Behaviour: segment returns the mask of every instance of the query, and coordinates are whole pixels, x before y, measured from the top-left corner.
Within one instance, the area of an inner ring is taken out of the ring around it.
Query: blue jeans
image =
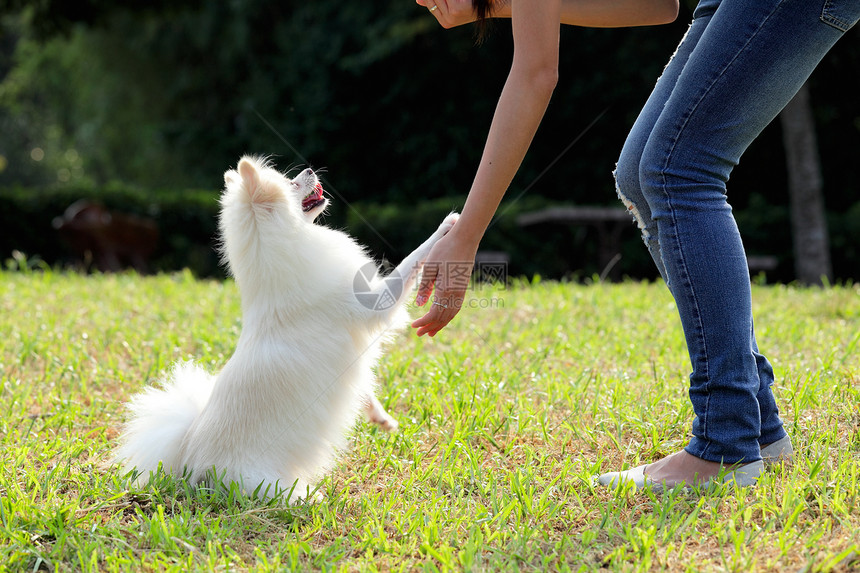
[[[828,50],[860,17],[860,0],[701,0],[693,15],[693,23],[664,71],[623,146],[615,174],[619,196],[637,220],[645,242],[678,307],[692,365],[689,395],[696,415],[687,452],[705,460],[728,463],[760,460],[760,447],[786,436],[771,389],[775,376],[769,362],[758,350],[753,327],[749,273],[744,249],[726,194],[726,182],[745,149],[793,97]]]

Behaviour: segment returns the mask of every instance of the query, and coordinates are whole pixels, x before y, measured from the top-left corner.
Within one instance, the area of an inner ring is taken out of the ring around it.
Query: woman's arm
[[[559,23],[587,27],[624,27],[663,24],[674,21],[677,16],[679,7],[678,0],[562,0]],[[450,28],[475,21],[476,17],[470,0],[416,0],[417,4],[429,9],[435,5],[437,9],[433,10],[433,14],[444,28]],[[511,0],[498,0],[491,16],[498,18],[511,18]]]
[[[435,288],[434,302],[424,316],[413,323],[419,336],[425,334],[436,335],[457,313],[464,298],[469,274],[471,270],[478,245],[502,198],[522,162],[547,107],[558,78],[560,0],[510,0],[514,50],[512,66],[496,108],[480,163],[460,218],[448,234],[437,242],[427,259],[417,298],[419,304],[425,303]]]

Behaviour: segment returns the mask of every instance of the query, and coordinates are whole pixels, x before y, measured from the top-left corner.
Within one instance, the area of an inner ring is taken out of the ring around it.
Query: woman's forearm
[[[476,247],[489,224],[523,159],[546,109],[550,98],[551,90],[536,90],[535,86],[514,75],[512,70],[498,103],[488,135],[481,161],[459,221],[451,233]]]
[[[560,23],[586,27],[625,27],[664,24],[674,21],[677,16],[679,5],[678,0],[561,0]],[[450,28],[473,22],[477,19],[471,0],[416,0],[416,3],[428,9],[433,8],[434,15],[444,28]],[[511,18],[511,0],[496,0],[491,16],[495,18]]]
[[[561,24],[589,27],[624,27],[662,24],[674,21],[677,16],[679,7],[678,0],[562,0],[561,11]],[[510,18],[510,0],[500,0],[493,12],[493,17]]]

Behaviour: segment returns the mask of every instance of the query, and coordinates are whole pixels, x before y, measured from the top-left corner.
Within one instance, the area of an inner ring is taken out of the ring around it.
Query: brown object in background
[[[154,220],[129,214],[110,211],[99,203],[84,199],[70,205],[62,216],[54,218],[53,225],[73,253],[80,258],[87,268],[93,262],[97,269],[103,272],[113,272],[131,266],[141,273],[147,272],[147,262],[155,250],[158,238],[158,227]]]

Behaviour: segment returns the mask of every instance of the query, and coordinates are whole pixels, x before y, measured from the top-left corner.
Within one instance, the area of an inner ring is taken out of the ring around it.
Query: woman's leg
[[[758,351],[753,332],[748,271],[742,243],[725,197],[725,182],[746,147],[787,103],[826,52],[857,19],[858,3],[847,0],[763,0],[756,2],[705,0],[697,8],[691,29],[657,85],[625,145],[616,173],[621,198],[633,209],[648,247],[678,304],[693,365],[690,394],[697,417],[693,427],[694,437],[686,451],[702,459],[728,463],[759,459],[758,444],[779,440],[785,434],[770,389],[774,371]]]
[[[839,8],[841,18],[856,22],[860,3],[841,0],[756,0],[703,0],[696,12],[711,15],[649,136],[640,161],[640,182],[655,225],[666,277],[677,302],[693,366],[690,395],[696,415],[692,439],[685,451],[701,459],[726,463],[759,460],[759,440],[773,441],[784,435],[770,388],[772,370],[757,348],[753,333],[749,276],[744,250],[726,195],[726,182],[745,149],[795,94],[823,56],[844,32],[821,17],[829,9]]]
[[[656,222],[652,219],[650,208],[644,198],[640,182],[640,163],[643,150],[660,115],[693,49],[704,31],[709,17],[697,17],[692,24],[665,68],[627,137],[619,158],[614,174],[618,196],[633,216],[642,233],[643,240],[661,276],[667,281],[659,243]]]

